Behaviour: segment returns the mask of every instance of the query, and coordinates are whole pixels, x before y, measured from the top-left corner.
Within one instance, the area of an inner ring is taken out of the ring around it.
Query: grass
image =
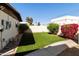
[[[45,46],[50,44],[53,43],[64,40],[65,39],[56,35],[45,33],[41,32],[43,33],[33,33],[34,41],[35,39],[35,44],[27,45],[22,45],[18,46],[17,51],[17,53],[25,52],[37,49],[42,48]],[[21,43],[26,43],[26,41],[24,40],[28,40],[26,39],[22,39],[20,40],[24,42]],[[27,36],[26,35],[26,37],[27,37]]]

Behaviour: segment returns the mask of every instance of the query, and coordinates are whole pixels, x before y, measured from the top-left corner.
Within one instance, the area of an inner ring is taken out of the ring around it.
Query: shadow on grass
[[[19,46],[23,46],[28,45],[35,44],[35,41],[32,33],[29,33],[25,32],[25,34],[24,32],[20,41]]]
[[[20,40],[18,47],[23,46],[31,45],[35,44],[35,42],[32,31],[31,30],[26,24],[21,24],[19,28],[20,28],[20,33],[23,34]],[[29,51],[24,51],[20,53],[17,53],[14,55],[18,56],[22,56],[33,51],[34,51],[36,50],[33,50]],[[27,28],[28,28],[28,29],[27,30]],[[18,50],[18,49],[17,48],[17,50]]]
[[[39,49],[34,49],[36,50],[26,51],[14,54],[16,55],[14,56],[23,56],[35,51]]]
[[[20,24],[18,30],[19,28],[19,33],[23,34],[20,40],[19,46],[30,45],[31,44],[35,44],[35,42],[32,31],[31,30],[27,24]]]

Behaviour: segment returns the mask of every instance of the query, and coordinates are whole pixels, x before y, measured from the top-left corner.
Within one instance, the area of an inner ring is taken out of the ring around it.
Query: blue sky
[[[23,20],[24,22],[27,16],[28,17],[29,16],[33,18],[34,24],[36,22],[40,22],[41,24],[45,24],[49,23],[51,19],[59,17],[66,15],[77,16],[79,16],[79,3],[74,3],[76,4],[70,3],[71,4],[65,3],[13,3],[11,4],[18,12],[19,10],[19,14],[20,13]]]

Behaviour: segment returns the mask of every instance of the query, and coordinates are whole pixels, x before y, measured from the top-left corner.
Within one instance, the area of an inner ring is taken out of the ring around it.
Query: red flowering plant
[[[77,34],[78,28],[78,24],[65,24],[67,25],[62,25],[61,27],[61,31],[64,37],[71,39],[74,39],[76,32]]]

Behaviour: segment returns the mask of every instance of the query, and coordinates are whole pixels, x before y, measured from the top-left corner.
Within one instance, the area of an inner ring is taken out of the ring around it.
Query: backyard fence
[[[36,32],[49,32],[49,29],[48,31],[47,26],[41,26],[43,25],[39,26],[30,26],[30,30],[27,30],[27,32],[31,32],[29,31]]]

